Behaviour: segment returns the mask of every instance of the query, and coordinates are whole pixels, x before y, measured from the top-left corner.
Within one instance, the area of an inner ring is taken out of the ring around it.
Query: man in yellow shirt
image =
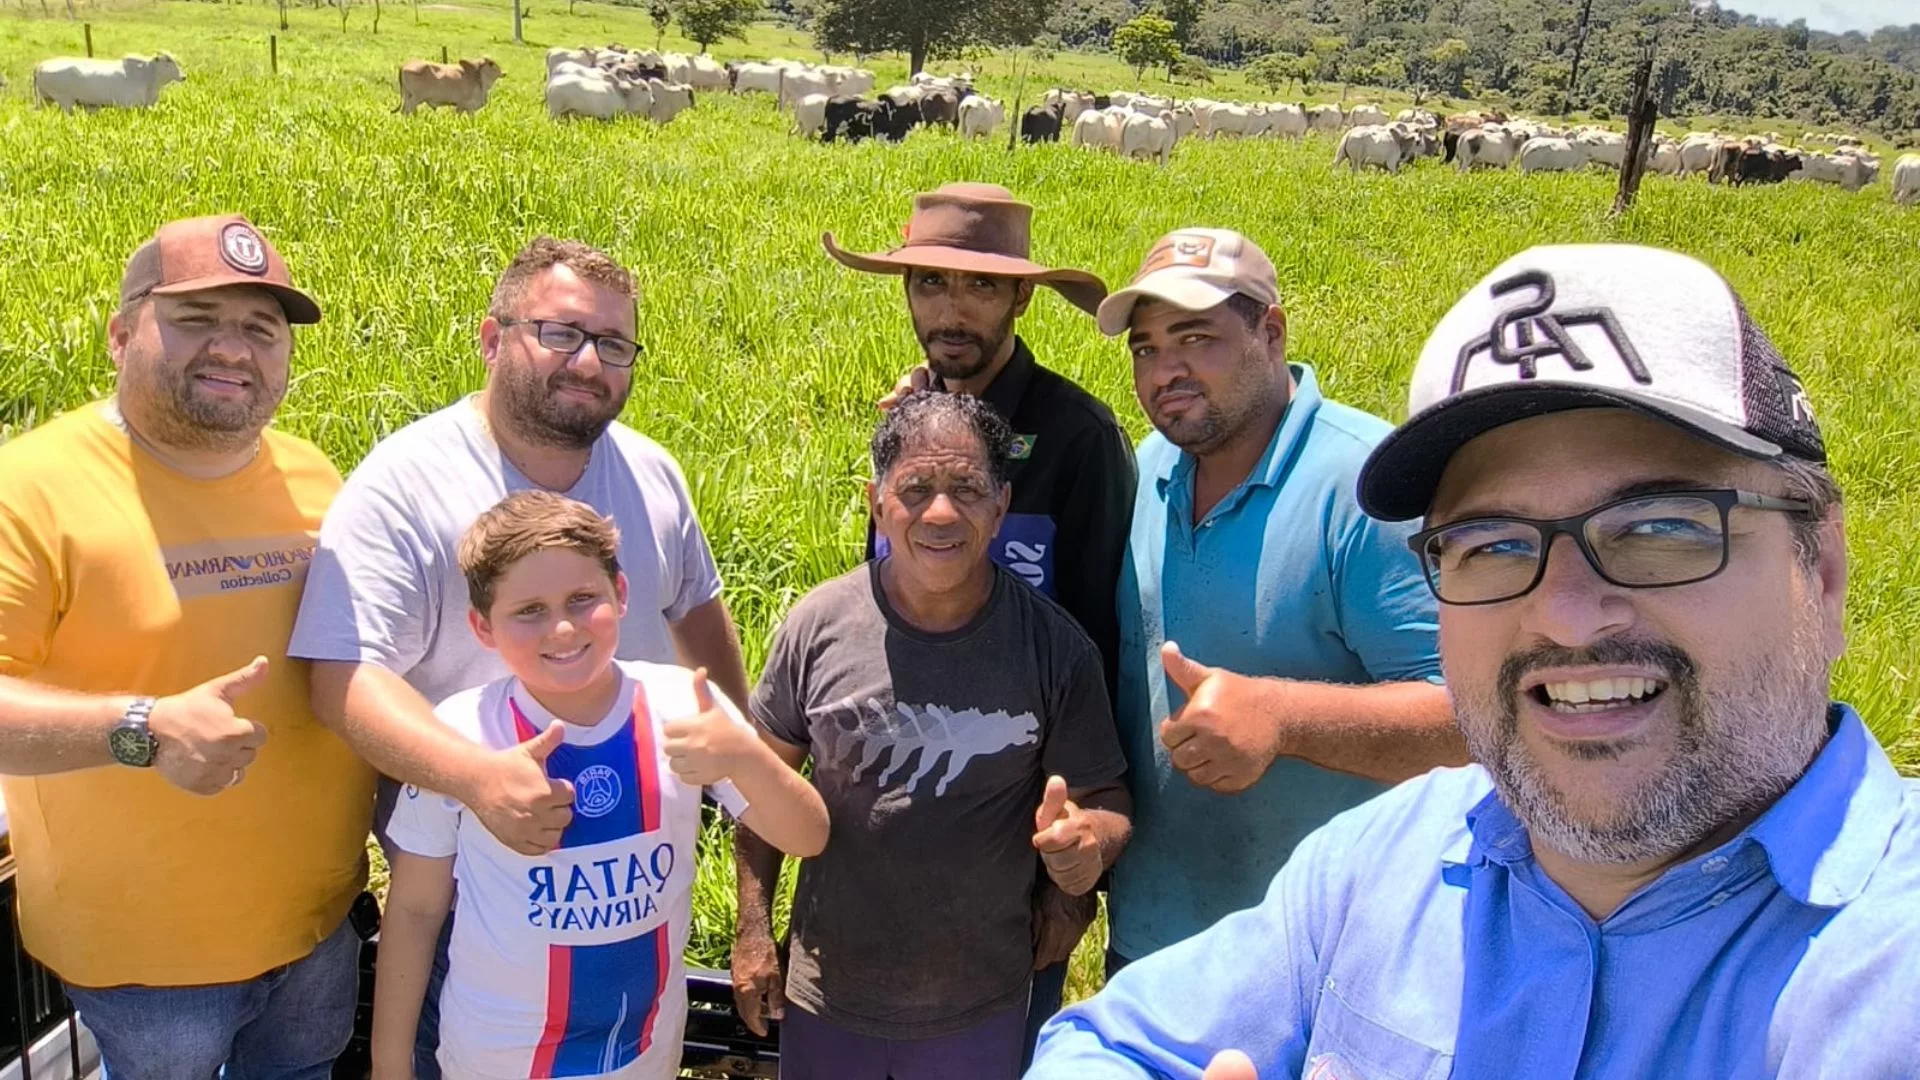
[[[293,286],[281,257],[244,217],[173,221],[136,252],[127,266],[108,342],[120,378],[115,398],[78,408],[0,447],[0,764],[18,869],[21,926],[27,947],[66,982],[114,1080],[204,1080],[224,1067],[227,1080],[324,1078],[352,1033],[358,941],[345,915],[365,882],[364,845],[372,807],[373,771],[310,713],[306,665],[284,656],[323,512],[340,486],[339,473],[311,443],[267,428],[287,388],[293,325],[318,321],[315,301]]]

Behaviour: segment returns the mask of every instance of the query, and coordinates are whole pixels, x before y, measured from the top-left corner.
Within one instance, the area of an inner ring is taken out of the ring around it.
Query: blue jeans
[[[1031,1064],[1040,1029],[1061,1009],[1065,985],[1068,975],[1068,962],[1062,961],[1035,972],[1033,976],[1025,1028],[1021,1069],[1023,1074]]]
[[[68,996],[99,1045],[106,1080],[206,1080],[219,1074],[226,1080],[326,1080],[352,1036],[357,995],[360,940],[349,921],[345,921],[306,957],[243,982],[183,987],[67,988]]]

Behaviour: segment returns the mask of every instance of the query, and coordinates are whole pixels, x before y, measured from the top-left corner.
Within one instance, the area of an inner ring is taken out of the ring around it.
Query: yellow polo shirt
[[[133,444],[96,402],[0,445],[0,673],[77,691],[166,696],[265,657],[271,662],[266,685],[238,701],[237,712],[266,726],[269,739],[240,785],[210,798],[184,793],[149,769],[111,766],[3,781],[17,862],[21,927],[28,950],[63,978],[81,986],[179,986],[244,980],[303,957],[338,926],[365,881],[364,845],[370,823],[374,773],[309,712],[307,665],[284,656],[323,513],[340,486],[340,475],[314,445],[270,430],[257,457],[236,474],[208,482],[182,476]]]

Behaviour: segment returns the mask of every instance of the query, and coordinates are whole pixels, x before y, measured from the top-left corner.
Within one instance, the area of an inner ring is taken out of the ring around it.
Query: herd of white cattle
[[[1525,174],[1623,167],[1627,146],[1624,134],[1595,126],[1564,127],[1487,111],[1441,117],[1426,110],[1406,109],[1391,118],[1377,105],[1250,103],[1168,98],[1119,90],[1105,95],[1055,88],[1017,119],[1027,142],[1067,139],[1072,145],[1165,164],[1180,139],[1302,138],[1314,133],[1338,134],[1333,164],[1395,172],[1424,157],[1440,157],[1460,170],[1516,168]],[[900,139],[911,125],[946,125],[968,139],[990,136],[1009,119],[1004,103],[974,92],[971,76],[918,74],[872,99],[876,75],[866,69],[780,60],[720,63],[710,56],[609,47],[548,50],[544,99],[551,117],[609,120],[633,114],[663,124],[693,106],[695,91],[770,94],[801,136],[831,140],[839,133]],[[1802,142],[1837,147],[1826,152],[1784,146],[1777,134],[1734,138],[1697,131],[1680,138],[1654,135],[1648,170],[1681,178],[1699,173],[1735,184],[1800,179],[1858,190],[1877,181],[1882,161],[1853,136],[1831,133],[1808,134]],[[186,79],[178,61],[165,53],[114,60],[59,57],[35,65],[33,83],[36,101],[66,110],[152,107],[166,85]],[[483,107],[502,70],[495,61],[485,58],[448,63],[410,60],[399,68],[400,111],[411,115],[421,104],[471,112]],[[1896,204],[1920,204],[1920,154],[1905,154],[1893,166],[1890,191]]]

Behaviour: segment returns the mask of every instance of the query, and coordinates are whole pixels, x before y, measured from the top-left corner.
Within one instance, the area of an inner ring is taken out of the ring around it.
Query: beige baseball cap
[[[1226,229],[1186,228],[1169,233],[1156,242],[1129,286],[1108,296],[1099,306],[1096,317],[1100,331],[1110,338],[1126,332],[1136,301],[1144,298],[1164,301],[1186,310],[1197,311],[1213,308],[1237,293],[1270,306],[1280,302],[1275,268],[1263,251],[1243,234]]]

